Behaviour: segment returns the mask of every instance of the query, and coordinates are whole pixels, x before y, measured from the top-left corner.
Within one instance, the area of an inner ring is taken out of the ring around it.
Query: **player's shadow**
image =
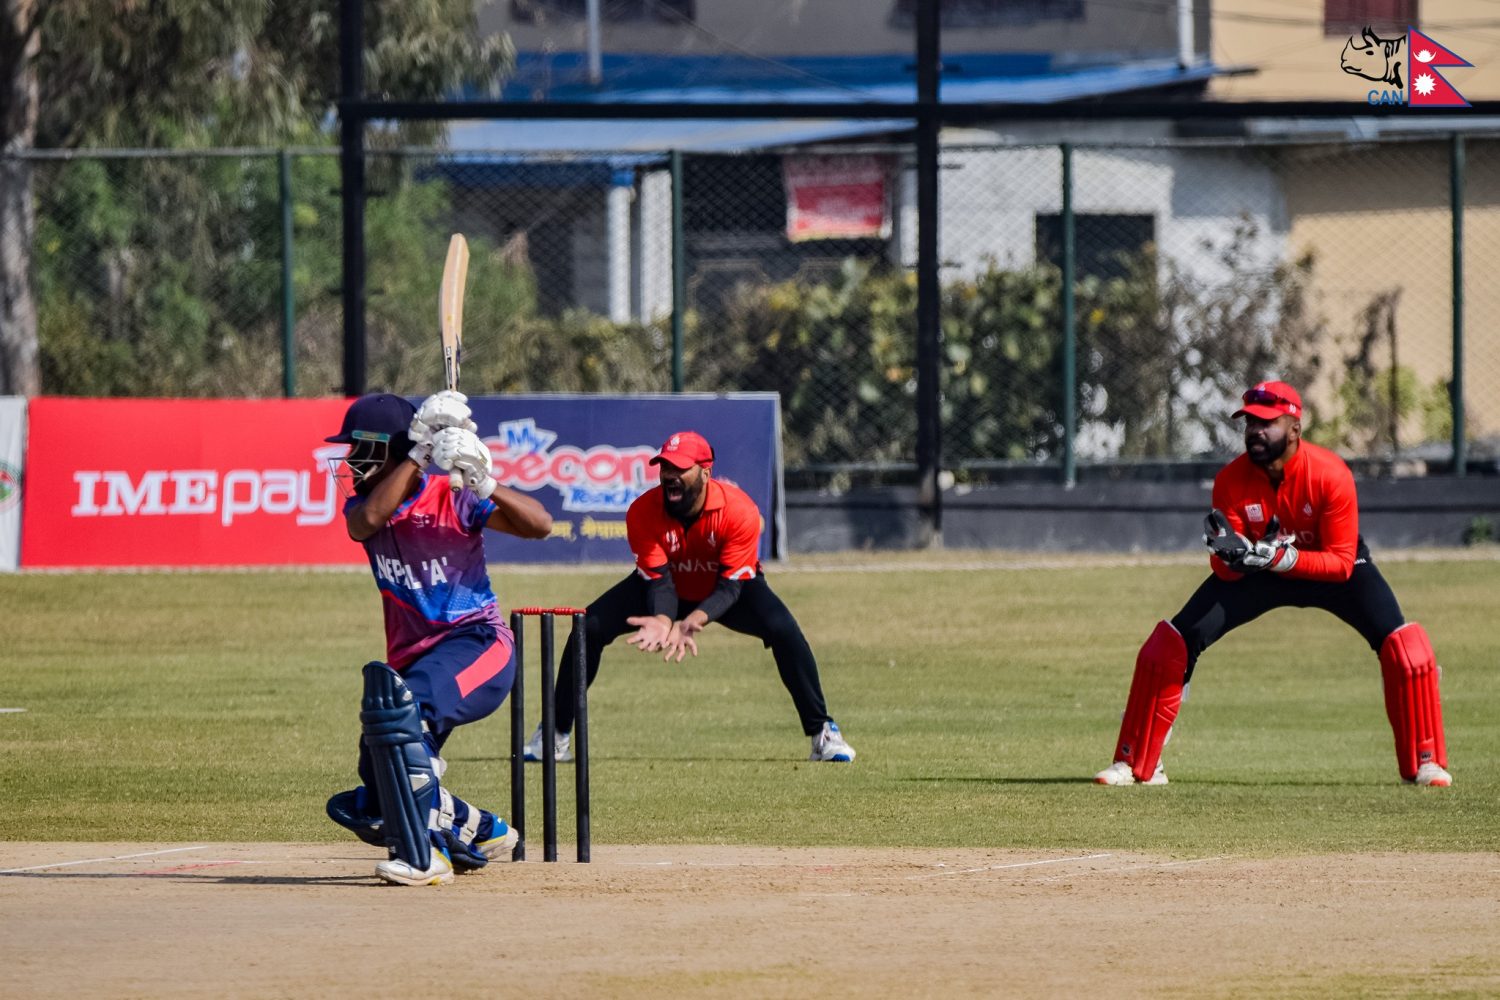
[[[1172,781],[1170,787],[1224,788],[1313,788],[1346,789],[1350,787],[1383,787],[1391,783],[1378,780],[1354,781],[1288,777],[1275,780],[1256,780],[1205,778]],[[934,777],[912,776],[896,780],[918,783],[963,783],[1001,785],[1052,785],[1095,784],[1092,777],[1071,774],[1063,776],[952,776]]]
[[[783,756],[769,757],[739,757],[724,755],[716,755],[712,757],[694,756],[635,755],[611,753],[608,758],[609,763],[622,762],[680,764],[707,764],[727,762],[746,763],[813,763],[804,759]],[[497,763],[510,764],[510,756],[455,756],[444,758],[451,762]],[[558,774],[571,773],[574,767],[573,762],[557,762]],[[540,771],[541,762],[526,762],[528,773],[533,769]],[[591,758],[591,766],[599,762],[599,758]]]
[[[1000,776],[911,776],[895,779],[902,782],[943,784],[948,783],[960,783],[1006,785],[1065,785],[1091,780],[1070,774],[1062,776],[1030,776],[1022,777]]]
[[[0,872],[0,878],[111,880],[119,879],[140,880],[167,880],[183,883],[195,883],[209,885],[290,885],[360,887],[380,884],[374,875],[284,876],[276,875],[250,876],[211,875],[206,873],[166,872],[108,872],[104,873],[72,872]]]

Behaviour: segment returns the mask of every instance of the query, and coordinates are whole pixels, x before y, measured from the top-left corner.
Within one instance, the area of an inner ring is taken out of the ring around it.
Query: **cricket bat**
[[[446,389],[457,391],[461,359],[463,312],[469,253],[464,235],[454,233],[450,240],[440,289],[439,304],[440,331]],[[455,493],[463,487],[463,475],[456,470],[450,473],[450,486]]]

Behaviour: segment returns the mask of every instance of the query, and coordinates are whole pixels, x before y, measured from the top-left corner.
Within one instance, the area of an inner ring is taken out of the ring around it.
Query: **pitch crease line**
[[[1161,869],[1179,867],[1206,863],[1216,861],[1227,860],[1232,856],[1214,856],[1180,861],[1127,865],[1116,868],[1111,868],[1087,874],[1098,874],[1109,875],[1137,871]]]
[[[100,863],[116,860],[121,860],[208,849],[208,845],[178,848],[124,855],[56,863],[26,867],[0,870],[0,874],[7,874]]]
[[[921,880],[955,875],[959,875],[1001,870],[1022,868],[1107,858],[1113,854],[1105,853],[1065,858],[1039,860],[948,871],[922,875],[908,876],[908,880]]]

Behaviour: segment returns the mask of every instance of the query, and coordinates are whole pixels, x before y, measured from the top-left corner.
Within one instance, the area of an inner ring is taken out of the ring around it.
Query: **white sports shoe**
[[[1167,785],[1169,782],[1163,766],[1159,761],[1153,776],[1147,781],[1139,783],[1133,774],[1130,763],[1122,761],[1117,761],[1094,776],[1094,783],[1113,786],[1125,786],[1139,784],[1154,786]]]
[[[375,866],[375,874],[382,880],[392,884],[407,885],[435,885],[451,882],[454,877],[452,864],[444,851],[433,846],[431,853],[430,867],[424,871],[416,869],[408,862],[398,859],[391,859],[380,862]]]
[[[526,762],[542,762],[542,728],[539,724],[526,744],[523,755]],[[571,741],[570,733],[556,733],[554,746],[555,760],[559,762],[571,762],[575,759],[570,749]]]
[[[812,735],[810,761],[852,762],[856,755],[854,750],[844,739],[836,723],[830,722],[824,723],[819,733]]]
[[[519,834],[515,829],[507,826],[506,833],[483,842],[476,842],[474,848],[492,861],[511,861],[514,849],[519,839]]]
[[[1440,787],[1450,787],[1452,783],[1452,775],[1434,762],[1428,762],[1421,765],[1411,783],[1421,786]]]

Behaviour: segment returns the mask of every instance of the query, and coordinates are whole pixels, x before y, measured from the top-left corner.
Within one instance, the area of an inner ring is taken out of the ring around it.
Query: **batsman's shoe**
[[[1427,762],[1420,766],[1414,778],[1409,782],[1419,786],[1440,787],[1450,787],[1452,783],[1452,777],[1450,773],[1435,763]]]
[[[1168,785],[1168,779],[1163,766],[1159,761],[1154,773],[1150,779],[1144,782],[1138,782],[1133,773],[1130,764],[1124,761],[1118,761],[1093,776],[1094,783],[1112,786],[1125,786],[1139,784],[1154,786]]]
[[[482,825],[479,836],[475,839],[474,848],[491,861],[512,861],[512,852],[519,840],[519,833],[502,819],[487,813],[490,828],[487,832]]]
[[[405,861],[394,858],[378,863],[375,867],[376,876],[387,883],[402,885],[435,885],[451,882],[454,877],[453,867],[449,857],[445,850],[434,846],[431,852],[429,868],[421,871]]]
[[[830,721],[824,723],[822,729],[812,737],[810,761],[852,762],[856,755],[854,750],[843,737],[836,723]]]
[[[539,724],[525,746],[523,757],[528,762],[542,762],[542,728]],[[559,762],[573,762],[574,757],[570,748],[571,738],[569,733],[556,733],[554,745],[555,760]]]

